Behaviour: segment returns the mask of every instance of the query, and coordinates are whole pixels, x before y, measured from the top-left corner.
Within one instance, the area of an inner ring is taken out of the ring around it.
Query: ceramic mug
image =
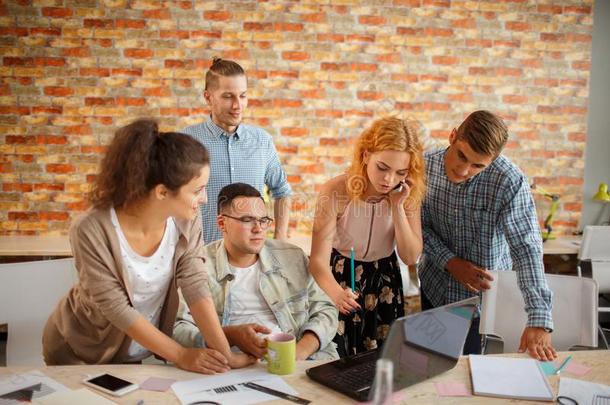
[[[267,346],[267,353],[264,357],[268,364],[268,371],[273,374],[284,375],[290,374],[295,371],[296,359],[296,339],[293,335],[285,333],[274,333],[266,336]]]

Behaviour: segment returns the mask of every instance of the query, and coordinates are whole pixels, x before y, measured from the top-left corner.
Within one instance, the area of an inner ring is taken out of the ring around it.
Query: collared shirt
[[[318,285],[308,271],[308,258],[300,248],[282,241],[268,239],[259,254],[260,274],[258,289],[272,312],[279,327],[283,332],[293,334],[299,341],[307,330],[315,333],[320,342],[320,349],[310,357],[313,359],[333,359],[338,357],[335,345],[332,341],[336,333],[338,322],[338,311],[330,299]],[[207,245],[204,249],[206,258],[204,266],[207,272],[211,295],[222,326],[231,325],[235,314],[231,291],[232,283],[235,279],[235,271],[229,263],[223,239]],[[203,347],[202,337],[191,315],[185,305],[181,302],[177,320],[174,329],[174,339],[185,346]]]
[[[193,137],[205,146],[209,153],[211,161],[210,169],[210,179],[207,187],[208,197],[208,203],[201,206],[205,244],[222,238],[222,234],[216,223],[218,194],[224,186],[237,182],[245,183],[255,187],[262,195],[266,184],[274,200],[291,195],[291,189],[275,148],[270,134],[260,128],[244,124],[239,125],[235,133],[231,134],[227,133],[209,118],[206,122],[185,128],[182,132]]]
[[[445,150],[426,153],[425,159],[428,183],[428,191],[422,207],[422,224],[424,243],[424,254],[419,265],[422,290],[434,306],[438,306],[468,298],[474,295],[446,271],[447,262],[454,257],[465,259],[480,267],[491,270],[515,270],[528,314],[527,326],[552,329],[552,294],[545,280],[542,258],[543,252],[541,235],[534,203],[527,179],[516,166],[503,156],[499,156],[485,170],[461,184],[452,183],[445,174]]]

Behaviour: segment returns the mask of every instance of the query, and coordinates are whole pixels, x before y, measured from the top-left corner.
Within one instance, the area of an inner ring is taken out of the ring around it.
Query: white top
[[[256,323],[268,327],[273,333],[281,331],[274,315],[259,289],[261,267],[258,261],[248,268],[242,268],[230,266],[235,277],[231,284],[230,292],[231,312],[229,325],[234,325],[252,323]]]
[[[172,275],[172,262],[176,244],[179,238],[179,233],[172,217],[167,219],[164,235],[158,248],[151,256],[145,257],[138,254],[131,248],[119,224],[116,212],[112,207],[111,212],[111,219],[116,231],[119,241],[122,257],[123,270],[131,287],[134,308],[155,327],[159,326],[160,315],[167,293]],[[128,350],[129,361],[139,361],[153,354],[134,340]]]

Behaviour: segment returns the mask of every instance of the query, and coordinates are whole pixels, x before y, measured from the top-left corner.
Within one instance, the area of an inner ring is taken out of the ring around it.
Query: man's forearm
[[[276,200],[274,200],[274,210],[275,230],[274,239],[287,239],[288,235],[289,221],[291,198],[287,196]]]
[[[303,335],[301,339],[297,342],[296,351],[296,360],[305,360],[314,353],[320,348],[320,342],[318,338],[314,332],[306,331]]]

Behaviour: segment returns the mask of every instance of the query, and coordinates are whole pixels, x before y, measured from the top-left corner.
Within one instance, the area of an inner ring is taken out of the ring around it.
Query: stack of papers
[[[210,376],[187,381],[176,382],[172,386],[173,391],[182,404],[190,404],[199,401],[211,401],[221,403],[224,405],[243,405],[272,400],[277,400],[278,398],[262,392],[245,387],[241,384],[247,382],[255,382],[260,385],[292,395],[299,394],[281,378],[262,370],[242,370],[240,371],[232,371],[219,375]]]
[[[26,372],[28,373],[3,375],[0,379],[0,403],[4,405],[21,404],[25,402],[31,402],[36,399],[45,397],[56,392],[62,392],[68,390],[68,388],[47,376],[39,371]]]
[[[38,405],[80,405],[84,404],[89,405],[116,405],[116,403],[107,399],[100,395],[93,392],[86,388],[81,388],[81,389],[58,392],[48,395],[33,402]]]
[[[579,404],[596,404],[596,401],[600,401],[599,403],[608,403],[606,402],[601,402],[601,399],[610,397],[610,386],[570,378],[560,377],[559,392],[558,396],[561,396],[573,399],[575,401]]]
[[[538,361],[532,358],[509,358],[478,355],[470,355],[469,358],[474,395],[531,400],[553,401],[554,397],[547,380],[539,365]]]

